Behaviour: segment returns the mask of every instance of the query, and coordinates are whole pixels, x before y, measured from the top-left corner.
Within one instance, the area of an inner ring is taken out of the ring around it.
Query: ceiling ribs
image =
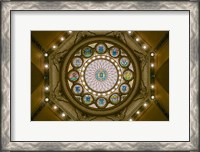
[[[166,42],[167,41],[169,40],[169,32],[167,32],[158,44],[155,48],[154,52],[155,51],[156,53]],[[158,100],[154,100],[155,103],[161,111],[168,119],[169,121],[169,113],[167,113],[161,105]],[[162,67],[163,65],[157,70],[158,72]]]
[[[169,121],[169,115],[161,105],[158,100],[154,100],[154,102],[165,116]]]
[[[33,43],[33,45],[34,43],[36,47],[43,53],[45,52],[45,50],[37,40],[32,36],[31,35],[31,40]]]
[[[158,44],[155,48],[154,50],[155,52],[161,48],[162,46],[163,44],[164,46],[165,42],[169,40],[169,32],[167,32]]]
[[[39,111],[43,111],[41,110],[45,107],[45,103],[43,102],[41,102],[40,105],[39,105],[37,110],[33,113],[32,113],[31,117],[31,121],[33,121],[36,116],[41,112]]]

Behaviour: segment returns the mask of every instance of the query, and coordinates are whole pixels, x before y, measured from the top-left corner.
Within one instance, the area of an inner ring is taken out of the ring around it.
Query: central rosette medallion
[[[118,79],[118,73],[117,69],[114,64],[110,61],[105,59],[96,59],[98,60],[91,61],[88,65],[85,70],[85,81],[88,87],[92,90],[96,92],[104,92],[108,91],[113,88],[116,84]]]
[[[107,71],[103,69],[100,69],[96,71],[95,76],[98,81],[105,81],[107,78]]]

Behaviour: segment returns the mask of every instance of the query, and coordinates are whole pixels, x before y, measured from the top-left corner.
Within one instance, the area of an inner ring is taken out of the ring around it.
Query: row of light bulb
[[[148,105],[148,103],[146,101],[143,105],[144,108],[145,106],[145,109]],[[155,98],[155,96],[153,95],[151,95],[151,100],[154,100]],[[152,84],[151,87],[152,90],[156,87]],[[136,113],[138,116],[140,113],[139,109]],[[155,54],[152,52],[150,55],[153,57]],[[151,67],[154,67],[154,65],[155,64],[151,63]],[[129,120],[132,121],[132,119]]]
[[[140,42],[142,41],[140,37],[138,35],[136,38],[135,36],[135,41],[139,43]],[[148,45],[147,44],[143,44],[142,47],[145,51],[148,47]],[[130,36],[133,32],[132,31],[128,31],[128,33]]]
[[[137,35],[135,39],[136,42],[140,42],[141,40]],[[148,102],[145,102],[143,105],[144,109],[145,108],[148,106]],[[145,44],[141,46],[143,47],[142,48],[145,50],[147,49],[147,45]],[[140,115],[141,113],[141,112],[139,109],[137,112],[136,110],[136,115]],[[150,54],[151,57],[154,57],[155,55],[154,51],[153,53],[152,51]],[[153,96],[152,94],[150,98],[152,99],[150,100],[152,100],[156,99],[155,98],[154,94]],[[151,89],[153,90],[155,88],[154,84],[151,84]],[[154,68],[155,64],[153,63],[151,63],[150,66],[152,68]],[[132,34],[132,31],[128,31],[128,34]],[[130,120],[129,118],[129,121],[133,121],[132,117]]]
[[[150,55],[152,58],[155,57],[155,53],[153,52],[151,52]],[[155,90],[155,87],[153,83],[151,86],[152,91],[154,88]],[[151,68],[154,68],[155,64],[153,63],[151,63]],[[151,99],[154,100],[155,98],[155,96],[153,95],[151,95]]]
[[[58,110],[59,109],[57,105],[55,104],[51,107],[55,110]],[[47,96],[44,100],[46,103],[50,102],[50,100]],[[62,116],[64,118],[66,115],[63,111],[61,114],[61,118]],[[49,87],[45,87],[45,91],[48,91],[49,89]]]
[[[148,104],[146,101],[143,105],[144,109],[145,108],[149,105]],[[142,112],[139,110],[135,113],[138,115]],[[133,121],[132,117],[130,120],[129,118],[129,121]]]
[[[58,110],[59,109],[57,105],[55,104],[51,107],[55,110]],[[47,63],[45,63],[44,66],[45,69],[48,69],[49,68],[49,64]],[[65,38],[63,35],[61,38],[60,36],[60,40],[62,43],[65,39]],[[43,89],[47,92],[49,91],[49,86],[47,86]],[[44,100],[46,102],[50,102],[50,100],[47,96]],[[46,52],[44,54],[45,59],[46,58],[50,55]],[[62,116],[64,118],[66,115],[63,111],[61,114],[61,118]],[[57,47],[57,45],[53,45],[52,48],[52,49],[56,49]],[[71,32],[73,31],[68,31],[69,34],[73,33]]]
[[[65,39],[65,37],[60,37],[60,40],[62,43]],[[52,48],[55,49],[58,47],[55,45],[53,45]],[[69,34],[73,33],[71,32],[73,31],[68,31]]]

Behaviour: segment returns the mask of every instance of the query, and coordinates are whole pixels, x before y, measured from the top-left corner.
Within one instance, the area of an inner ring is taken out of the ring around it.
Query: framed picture
[[[183,150],[199,150],[199,109],[198,104],[199,58],[199,2],[166,2],[162,1],[158,2],[122,2],[112,1],[92,2],[60,1],[56,2],[38,1],[8,2],[4,0],[1,4],[2,11],[1,26],[1,45],[2,49],[1,68],[2,99],[1,110],[1,141],[2,149],[11,151],[20,150],[80,150],[148,150],[178,151]]]

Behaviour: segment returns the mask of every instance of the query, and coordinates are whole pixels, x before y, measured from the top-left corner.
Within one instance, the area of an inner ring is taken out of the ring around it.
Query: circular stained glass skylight
[[[116,40],[107,38],[100,38],[96,37],[98,38],[88,39],[81,42],[76,46],[67,54],[63,64],[62,75],[63,88],[66,96],[76,107],[85,112],[90,114],[99,115],[104,115],[111,114],[117,112],[123,108],[132,101],[129,99],[134,96],[139,86],[140,75],[139,66],[137,60],[131,50],[122,43],[120,42],[116,43]]]
[[[85,81],[89,88],[90,88],[96,92],[106,92],[112,88],[114,87],[117,82],[118,78],[118,73],[117,69],[112,62],[109,61],[104,59],[97,59],[99,60],[95,60],[92,62],[86,67],[84,77],[85,77]]]

